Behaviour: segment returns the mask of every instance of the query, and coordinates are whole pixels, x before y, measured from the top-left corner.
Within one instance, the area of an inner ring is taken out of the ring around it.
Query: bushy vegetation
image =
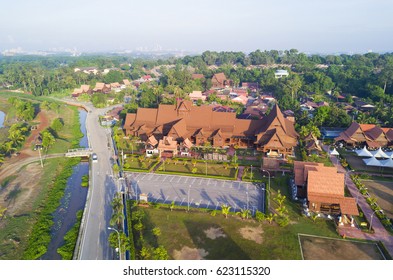
[[[57,251],[61,256],[63,260],[72,260],[77,240],[79,234],[79,230],[83,213],[83,210],[81,210],[76,213],[77,221],[72,228],[68,231],[64,237],[64,245],[58,248]]]
[[[70,177],[74,169],[72,167],[79,163],[80,159],[73,158],[66,160],[63,166],[61,166],[61,171],[55,179],[46,199],[41,203],[41,207],[37,209],[38,217],[29,238],[27,249],[24,253],[23,259],[37,259],[47,252],[47,247],[51,240],[50,231],[53,224],[53,219],[52,214],[60,204],[60,199],[63,197],[69,175]]]

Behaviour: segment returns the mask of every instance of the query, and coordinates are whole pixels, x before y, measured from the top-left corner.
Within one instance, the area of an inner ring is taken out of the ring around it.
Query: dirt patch
[[[382,260],[384,259],[375,243],[364,243],[348,241],[344,240],[323,238],[307,236],[302,236],[301,234],[300,238],[303,254],[304,260]]]
[[[179,251],[180,250],[174,250],[173,254],[173,258],[176,260],[200,260],[204,259],[204,257],[208,255],[208,252],[207,252],[203,249],[192,248],[185,246]]]
[[[41,178],[42,174],[42,169],[39,163],[34,163],[26,166],[13,174],[16,175],[16,178],[12,180],[6,188],[0,192],[0,207],[7,208],[7,216],[19,215],[21,214],[28,213],[32,208],[32,201],[34,201],[34,197],[38,194],[39,188],[38,184]]]
[[[262,244],[263,240],[262,236],[263,232],[263,230],[261,226],[257,227],[246,227],[239,229],[239,231],[241,235],[244,239],[250,240],[255,242],[258,244]]]
[[[204,231],[204,232],[208,238],[213,240],[220,237],[226,237],[226,236],[221,228],[216,228],[212,227],[208,229]]]

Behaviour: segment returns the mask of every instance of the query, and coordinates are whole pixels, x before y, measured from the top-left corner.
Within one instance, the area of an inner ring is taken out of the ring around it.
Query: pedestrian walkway
[[[364,214],[367,220],[370,222],[372,221],[373,234],[369,233],[365,233],[358,229],[352,228],[339,228],[339,235],[353,238],[364,239],[376,241],[382,241],[391,256],[393,257],[393,237],[384,227],[374,212],[370,207],[363,195],[359,191],[355,184],[352,180],[350,176],[351,171],[347,171],[341,164],[339,160],[336,156],[329,155],[332,162],[337,168],[338,172],[345,174],[345,183],[352,197],[356,198],[358,206],[360,207]],[[329,146],[324,145],[323,148],[325,151],[329,152]]]
[[[238,174],[237,179],[238,181],[242,181],[242,178],[245,167],[243,166],[239,166],[238,169]]]

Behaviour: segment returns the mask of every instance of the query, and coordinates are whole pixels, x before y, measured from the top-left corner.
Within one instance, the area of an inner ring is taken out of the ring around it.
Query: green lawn
[[[124,169],[128,171],[132,171],[134,169],[146,171],[150,170],[157,162],[157,159],[143,157],[143,160],[138,157],[129,155],[127,155],[127,157],[124,161],[123,165]]]
[[[163,245],[167,250],[171,258],[179,258],[178,253],[185,247],[201,249],[205,250],[208,254],[203,258],[216,260],[227,259],[301,259],[300,249],[297,234],[302,233],[313,234],[333,237],[337,237],[333,223],[329,221],[318,220],[314,223],[310,219],[299,216],[295,219],[291,221],[291,224],[283,228],[274,223],[270,224],[266,222],[261,223],[251,220],[242,220],[236,216],[229,216],[227,219],[219,213],[214,217],[207,213],[195,212],[188,212],[181,210],[170,211],[166,209],[141,208],[146,213],[145,222],[145,227],[143,235],[148,246],[156,247],[158,245]],[[213,228],[217,229],[225,236],[212,239],[208,237],[206,231]],[[159,227],[161,231],[161,235],[157,238],[150,233],[154,227]]]
[[[181,160],[177,161],[171,160],[168,162],[162,163],[157,174],[161,171],[166,172],[182,173],[189,174],[213,176],[217,176],[219,177],[232,179],[235,177],[236,171],[235,167],[227,166],[227,167],[223,164],[208,162],[207,163],[198,161],[194,165],[191,161]]]

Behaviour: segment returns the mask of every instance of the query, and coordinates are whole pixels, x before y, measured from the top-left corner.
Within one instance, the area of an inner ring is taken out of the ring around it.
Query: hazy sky
[[[174,49],[199,52],[206,50],[229,50],[249,52],[258,49],[265,50],[276,49],[281,50],[295,48],[303,52],[364,52],[371,50],[378,52],[393,51],[393,0],[240,0],[182,0],[148,0],[144,1],[124,0],[0,0],[0,50],[20,47],[26,50],[46,50],[56,48],[76,48],[81,51],[133,50],[140,48],[152,49],[158,46],[164,49]]]

